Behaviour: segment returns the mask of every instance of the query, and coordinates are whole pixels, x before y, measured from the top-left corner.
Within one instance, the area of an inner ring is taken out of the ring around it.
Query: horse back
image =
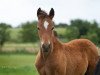
[[[79,50],[77,51],[81,50],[79,51],[84,51],[88,53],[89,54],[94,53],[92,54],[98,55],[98,53],[96,45],[87,39],[75,39],[77,40],[73,40],[67,43],[65,43],[65,45],[73,49],[73,48]],[[75,50],[74,49],[74,51],[75,51]]]

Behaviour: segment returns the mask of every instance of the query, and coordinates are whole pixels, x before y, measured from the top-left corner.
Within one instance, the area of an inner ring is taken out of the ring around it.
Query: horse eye
[[[54,28],[53,26],[51,30],[55,29]]]
[[[37,27],[38,30],[41,30],[39,29],[41,28]]]

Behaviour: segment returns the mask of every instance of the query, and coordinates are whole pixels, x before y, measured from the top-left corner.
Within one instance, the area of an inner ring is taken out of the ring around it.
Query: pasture
[[[11,54],[13,55],[0,55],[0,75],[38,75],[37,71],[36,70],[34,65],[35,55],[21,55],[17,54],[15,55]]]

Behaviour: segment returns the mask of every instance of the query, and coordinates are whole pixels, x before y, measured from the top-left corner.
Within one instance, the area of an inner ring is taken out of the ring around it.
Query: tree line
[[[68,41],[75,39],[82,38],[86,38],[90,40],[96,44],[96,45],[100,45],[100,28],[99,24],[95,21],[90,22],[86,20],[76,19],[75,20],[71,20],[70,23],[70,24],[63,23],[55,24],[55,28],[58,28],[65,29],[65,32],[60,34],[58,32],[58,37],[62,39],[66,39]],[[30,42],[32,43],[37,42],[39,39],[37,29],[37,21],[32,21],[34,22],[28,22],[20,24],[17,28],[21,28],[19,32],[17,33],[20,35],[16,36],[19,38],[15,39],[14,43],[15,42],[16,43],[20,42],[18,43],[23,43],[21,42],[26,43]],[[14,29],[15,28],[11,27],[12,26],[5,23],[0,23],[0,49],[4,44],[6,42],[13,42],[13,40],[11,40],[11,35],[10,37],[11,32],[10,29]]]

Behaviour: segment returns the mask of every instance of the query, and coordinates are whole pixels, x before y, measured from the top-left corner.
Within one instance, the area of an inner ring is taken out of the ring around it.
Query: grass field
[[[17,55],[19,54],[15,55],[11,54],[13,55],[0,55],[0,75],[38,75],[38,74],[35,67],[34,63],[35,59],[35,55]]]

